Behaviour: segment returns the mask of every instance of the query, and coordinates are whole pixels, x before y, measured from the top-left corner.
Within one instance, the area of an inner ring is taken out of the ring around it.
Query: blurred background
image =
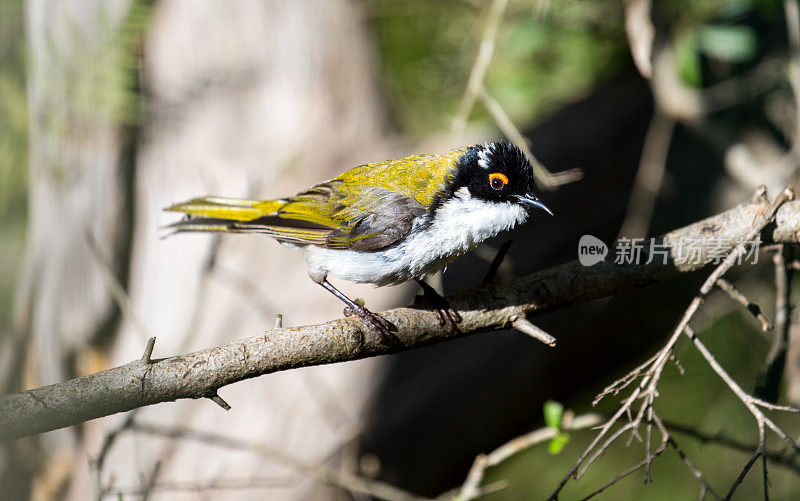
[[[265,198],[288,195],[358,164],[419,153],[440,153],[461,145],[503,137],[525,144],[552,174],[539,176],[542,197],[558,217],[538,218],[454,263],[436,283],[446,293],[478,283],[503,240],[515,240],[497,278],[502,281],[576,258],[579,236],[590,233],[604,240],[659,234],[732,207],[765,183],[773,196],[798,177],[800,33],[796,1],[759,0],[597,0],[328,0],[319,2],[146,0],[1,0],[0,5],[0,392],[14,392],[64,380],[138,359],[149,336],[157,336],[154,357],[170,356],[258,334],[283,313],[284,325],[301,325],[342,316],[341,304],[308,279],[302,255],[260,237],[191,235],[162,239],[164,226],[175,220],[161,208],[198,195]],[[219,394],[234,407],[228,413],[206,400],[164,404],[136,411],[135,422],[207,431],[281,451],[305,462],[384,481],[420,496],[437,496],[463,483],[474,457],[543,424],[542,403],[553,398],[578,414],[590,411],[594,394],[660,347],[704,278],[702,273],[539,316],[534,321],[559,339],[553,350],[515,331],[483,334],[397,355],[271,375],[223,388]],[[0,450],[0,491],[3,499],[364,499],[359,495],[317,482],[282,458],[190,439],[160,437],[129,429],[130,415],[116,415],[5,445]],[[690,346],[679,343],[677,355],[686,371],[666,370],[657,404],[661,417],[712,437],[709,441],[676,434],[685,452],[719,492],[726,492],[752,453],[719,443],[716,434],[750,445],[757,439],[754,420]],[[695,327],[723,366],[749,391],[753,388],[773,340],[742,308],[720,294],[704,304]],[[544,444],[527,449],[488,471],[485,484],[505,479],[507,486],[486,499],[543,499],[552,491],[595,432],[571,432],[565,449],[553,455]],[[653,463],[651,484],[636,473],[603,495],[608,499],[683,499],[696,497],[700,487],[677,455],[668,451]],[[580,499],[644,457],[641,443],[616,444],[562,498]],[[769,255],[755,265],[738,267],[731,278],[774,319],[775,287]],[[411,302],[418,289],[411,284],[383,289],[336,283],[377,311]],[[800,465],[792,460],[770,464],[770,488],[774,500],[800,497]],[[793,329],[779,401],[800,405],[800,335]],[[750,473],[736,493],[742,500],[761,497],[761,472]],[[797,417],[775,416],[776,421],[797,437]],[[601,413],[617,408],[613,399],[600,405]]]

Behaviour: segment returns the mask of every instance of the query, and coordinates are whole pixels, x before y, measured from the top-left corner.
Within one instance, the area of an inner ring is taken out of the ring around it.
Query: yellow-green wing
[[[451,174],[455,163],[466,149],[459,149],[443,155],[420,155],[358,166],[325,183],[320,184],[289,199],[259,201],[227,199],[212,197],[197,199],[167,209],[182,212],[194,217],[173,225],[177,231],[261,232],[287,243],[322,246],[335,249],[376,250],[391,245],[410,231],[416,218],[424,214]]]
[[[367,164],[348,170],[332,181],[342,181],[348,186],[369,186],[381,188],[404,195],[418,202],[425,207],[429,207],[437,194],[444,186],[447,179],[454,171],[453,167],[460,157],[466,152],[467,148],[460,148],[441,155],[415,155],[399,159]]]

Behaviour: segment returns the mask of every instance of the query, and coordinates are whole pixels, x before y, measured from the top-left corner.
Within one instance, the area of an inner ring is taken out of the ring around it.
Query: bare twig
[[[664,442],[659,446],[659,448],[652,452],[651,456],[641,461],[630,468],[617,475],[616,477],[609,482],[582,499],[584,501],[590,499],[601,493],[623,479],[644,467],[650,462],[651,457],[657,457],[666,450],[667,444],[668,443]]]
[[[147,477],[141,476],[141,482],[140,497],[142,501],[146,501],[149,499],[152,489],[155,484],[156,480],[161,469],[161,462],[157,461],[153,466],[151,474]]]
[[[779,396],[780,386],[784,371],[789,340],[790,326],[790,304],[789,300],[791,291],[791,272],[786,265],[787,261],[791,261],[791,248],[782,245],[773,255],[773,262],[775,270],[775,277],[776,303],[775,318],[776,328],[772,345],[757,380],[755,391],[756,396],[772,403],[776,402]]]
[[[89,247],[96,260],[113,298],[120,310],[124,319],[129,322],[132,328],[141,336],[142,340],[146,340],[151,337],[142,323],[134,313],[134,309],[125,289],[114,272],[111,262],[104,256],[94,235],[88,228],[86,231],[86,240]]]
[[[248,303],[267,321],[275,310],[275,306],[267,299],[267,295],[261,289],[258,284],[245,274],[221,265],[217,265],[214,276],[220,278],[226,285],[236,292]]]
[[[665,422],[665,427],[672,432],[677,432],[698,440],[703,443],[713,443],[739,451],[750,453],[758,448],[758,444],[746,443],[738,441],[726,436],[722,433],[710,434],[703,433],[690,427],[674,423]],[[776,465],[787,469],[800,476],[800,464],[798,464],[798,456],[791,450],[784,449],[782,452],[774,452],[766,451],[763,456],[769,461]]]
[[[356,475],[331,469],[321,465],[307,463],[284,452],[262,445],[256,444],[249,440],[243,440],[207,432],[180,428],[173,428],[139,423],[135,423],[128,429],[139,432],[157,436],[198,441],[210,445],[252,452],[261,456],[277,460],[299,472],[318,481],[345,489],[351,492],[363,494],[389,501],[404,501],[420,499],[416,496],[386,483],[361,477]]]
[[[717,280],[715,285],[722,290],[732,299],[740,304],[758,320],[761,326],[762,331],[766,332],[773,329],[773,324],[766,316],[761,309],[759,305],[754,302],[750,299],[731,283],[723,278]]]
[[[469,77],[464,95],[460,103],[458,111],[454,119],[452,127],[456,134],[462,136],[466,127],[467,120],[482,87],[485,76],[492,59],[496,43],[498,28],[509,0],[494,0],[489,10],[478,53]]]
[[[480,492],[479,488],[487,468],[498,465],[512,456],[532,446],[554,438],[559,431],[551,427],[543,427],[513,439],[499,447],[487,455],[482,454],[477,456],[457,497],[461,501],[468,501],[479,496]],[[601,414],[590,413],[570,418],[566,416],[562,425],[562,430],[576,430],[590,428],[602,423],[605,419]]]
[[[619,237],[642,237],[646,235],[650,224],[655,203],[661,188],[665,171],[667,156],[675,127],[675,119],[656,107],[646,135],[642,151],[640,162],[625,217],[619,231]]]
[[[771,404],[749,395],[735,382],[719,364],[710,352],[689,327],[685,332],[712,368],[747,408],[757,421],[759,441],[756,450],[730,489],[726,499],[730,499],[734,492],[756,460],[764,455],[766,450],[766,435],[765,430],[767,426],[777,435],[789,444],[796,454],[800,454],[800,445],[763,413],[760,408],[793,412],[800,412],[799,410],[790,407]],[[768,499],[768,483],[766,463],[764,458],[762,473],[765,499]]]
[[[89,461],[89,465],[94,487],[94,500],[99,501],[107,492],[102,485],[102,473],[106,457],[108,453],[119,434],[127,430],[132,426],[134,418],[137,413],[137,410],[130,412],[124,421],[113,431],[105,436],[104,440],[97,457]]]
[[[572,475],[578,480],[595,459],[601,455],[623,432],[630,430],[635,433],[645,417],[649,429],[653,419],[653,403],[658,394],[657,387],[666,364],[672,354],[675,345],[682,334],[692,332],[688,324],[714,285],[745,253],[766,226],[770,223],[780,207],[794,198],[794,190],[788,186],[773,202],[763,207],[763,211],[754,217],[745,239],[729,252],[725,258],[712,272],[699,289],[698,293],[688,307],[666,344],[650,359],[608,387],[595,400],[595,404],[602,397],[611,393],[617,393],[639,378],[640,380],[629,396],[623,400],[618,410],[601,428],[600,432],[574,463],[572,468],[562,479],[549,499],[556,499]],[[646,457],[643,463],[614,480],[612,484],[642,466],[649,467],[652,457],[648,440]],[[610,431],[623,415],[629,416],[628,423],[609,436]],[[632,408],[641,397],[642,402],[636,414],[631,418]],[[766,190],[759,189],[752,201],[763,199]],[[771,409],[778,407],[759,400],[758,405],[769,405]],[[758,410],[754,401],[749,406],[755,407],[761,417],[756,419],[766,418]],[[768,422],[759,420],[760,426]],[[712,367],[716,369],[711,361],[707,358]],[[662,445],[666,444],[666,434]],[[607,484],[599,492],[611,485]],[[734,386],[729,385],[735,393]],[[781,431],[782,436],[787,436]]]
[[[230,490],[271,489],[291,486],[292,482],[288,479],[274,478],[247,478],[237,479],[216,479],[206,482],[179,482],[175,481],[159,482],[151,485],[150,493],[170,493],[175,494],[184,492],[193,493]],[[130,496],[141,496],[141,487],[125,487],[127,488],[111,489],[104,493],[102,497],[112,497],[116,499],[124,499]]]
[[[183,398],[203,398],[234,382],[287,369],[370,357],[391,352],[371,331],[358,320],[345,318],[313,326],[274,329],[264,334],[193,353],[154,361],[146,366],[136,362],[61,383],[14,394],[0,395],[0,440],[9,440],[148,405]],[[776,220],[762,236],[767,242],[796,243],[800,234],[800,201],[787,204],[774,214],[775,205],[757,198],[732,210],[667,234],[661,239],[671,259],[640,264],[621,264],[602,262],[590,267],[572,261],[501,285],[472,288],[447,299],[463,318],[459,333],[440,325],[436,317],[416,308],[399,308],[381,314],[398,327],[397,335],[406,350],[474,333],[507,328],[513,318],[524,318],[535,313],[623,292],[682,273],[698,270],[713,260],[712,250],[720,251],[720,241],[725,241],[732,256],[743,251],[752,239],[753,221]],[[659,365],[671,358],[668,349],[658,360]],[[685,247],[690,240],[693,244],[691,253]]]
[[[513,243],[513,240],[506,240],[497,251],[482,281],[483,286],[491,284],[494,280],[498,271]]]
[[[686,328],[685,334],[690,337],[695,346],[700,352],[712,368],[723,380],[730,389],[748,409],[756,420],[760,428],[765,426],[769,428],[781,438],[798,454],[800,454],[800,445],[796,442],[761,411],[761,408],[772,410],[776,410],[796,413],[800,412],[800,410],[791,407],[772,404],[759,399],[748,394],[735,382],[719,364],[715,358],[690,328]],[[763,443],[759,443],[759,447],[765,450]]]
[[[554,347],[556,344],[556,338],[546,332],[523,317],[512,317],[511,324],[515,329],[549,346]]]
[[[668,436],[667,440],[668,444],[672,447],[681,459],[686,467],[690,472],[701,484],[702,488],[702,492],[711,494],[716,499],[721,499],[721,497],[711,486],[703,474],[691,461],[685,453],[679,446],[672,436]]]
[[[746,475],[757,460],[761,456],[761,452],[758,448],[745,465],[737,478],[734,482],[726,495],[724,499],[727,500],[731,499],[736,489],[741,483],[744,479]]]
[[[521,149],[531,163],[534,176],[538,184],[545,189],[552,190],[561,185],[580,180],[583,176],[581,169],[573,169],[556,173],[552,173],[545,168],[532,153],[528,141],[515,125],[499,103],[482,86],[479,90],[479,97],[486,108],[490,113],[503,133]]]
[[[650,78],[652,74],[652,63],[651,59],[653,43],[655,38],[655,28],[651,19],[651,0],[626,0],[624,4],[625,10],[625,28],[634,64],[641,75],[645,78]]]
[[[794,149],[800,148],[800,7],[797,0],[785,0],[784,5],[784,9],[787,26],[787,31],[789,42],[789,59],[788,78],[793,94],[795,102],[795,129],[792,141]]]

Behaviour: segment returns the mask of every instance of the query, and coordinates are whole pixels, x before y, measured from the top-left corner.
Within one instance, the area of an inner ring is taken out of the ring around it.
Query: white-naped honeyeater
[[[454,329],[460,317],[423,279],[474,248],[483,241],[526,221],[530,209],[537,208],[553,214],[536,196],[531,164],[518,147],[508,142],[493,142],[453,150],[442,155],[417,155],[358,166],[289,198],[272,200],[245,200],[215,197],[197,198],[165,209],[185,213],[188,217],[170,226],[180,232],[188,231],[265,234],[290,247],[304,247],[310,277],[346,304],[349,310],[379,332],[386,343],[396,343],[392,324],[353,301],[327,281],[328,275],[355,282],[386,286],[414,279],[420,283],[427,299],[435,305],[442,324],[446,322]]]

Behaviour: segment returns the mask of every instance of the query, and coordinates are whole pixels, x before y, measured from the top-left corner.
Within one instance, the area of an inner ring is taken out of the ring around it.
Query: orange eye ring
[[[509,181],[507,176],[499,172],[489,173],[489,183],[491,188],[495,190],[499,190],[506,186]]]

